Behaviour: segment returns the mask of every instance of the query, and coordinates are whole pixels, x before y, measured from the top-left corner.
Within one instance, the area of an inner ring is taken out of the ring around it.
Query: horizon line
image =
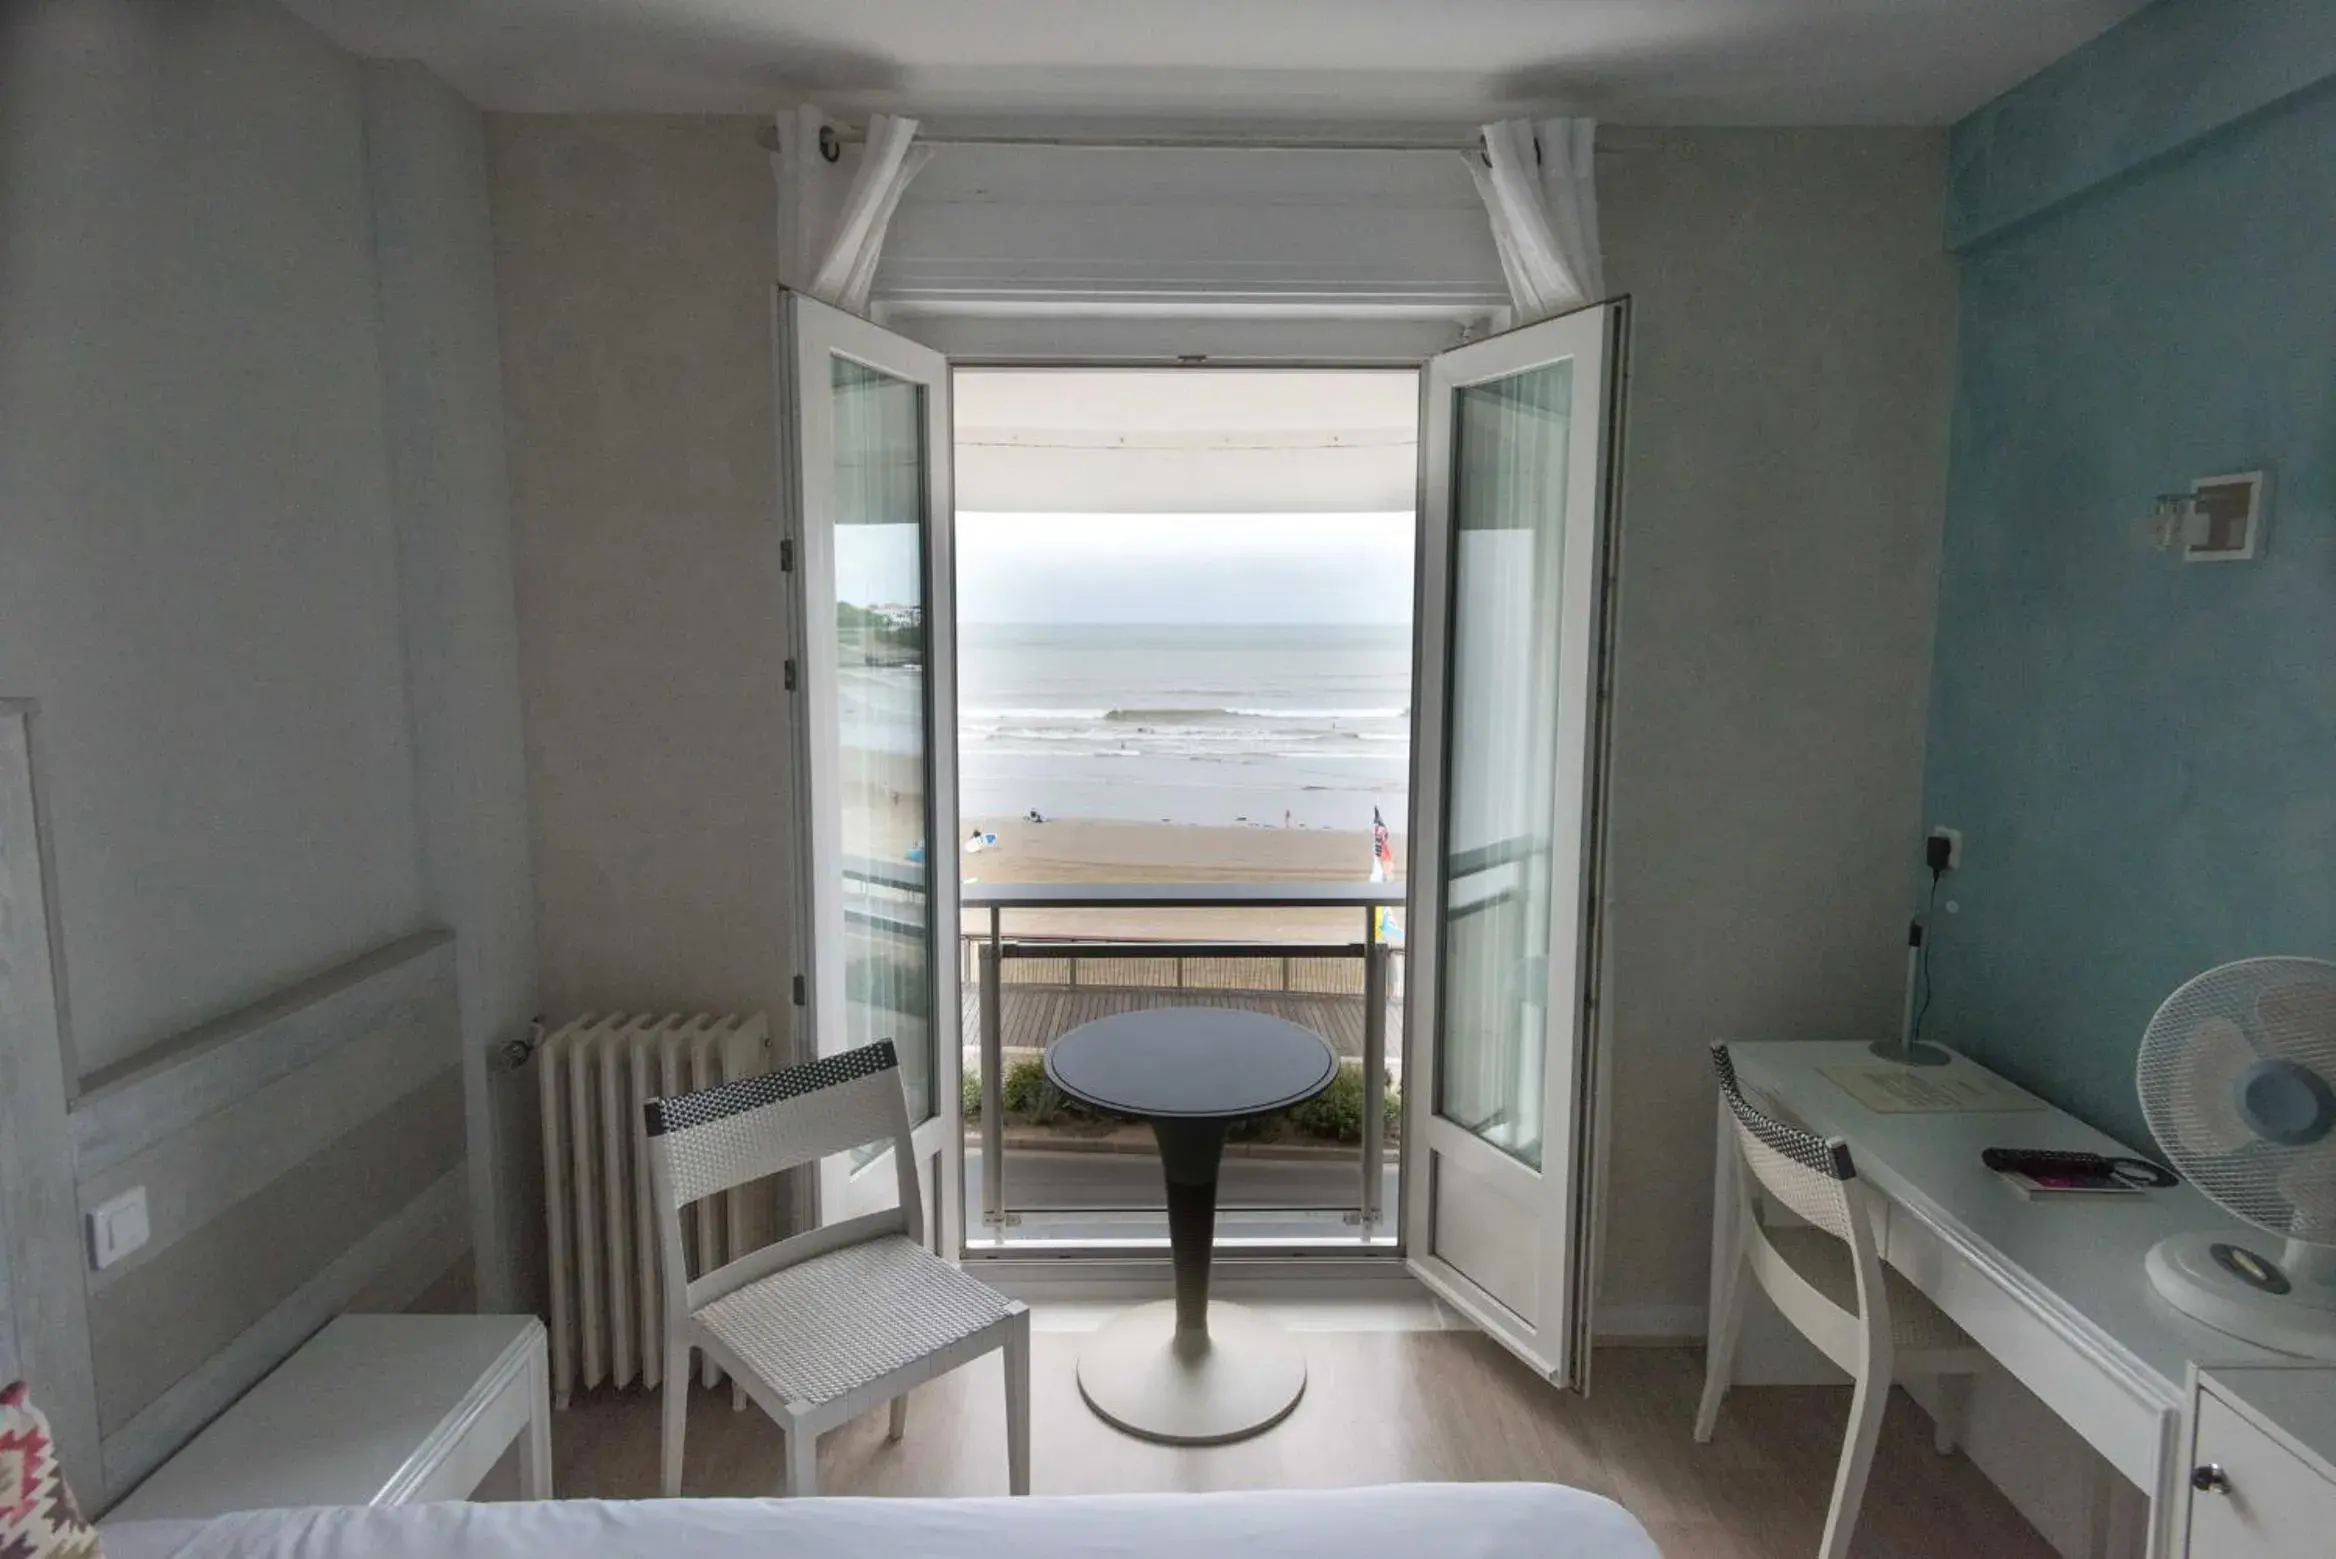
[[[1223,627],[1228,628],[1412,627],[1412,619],[1321,619],[1293,621],[1287,619],[1248,621],[1202,619],[1088,620],[959,617],[958,627],[993,626],[1140,628]]]

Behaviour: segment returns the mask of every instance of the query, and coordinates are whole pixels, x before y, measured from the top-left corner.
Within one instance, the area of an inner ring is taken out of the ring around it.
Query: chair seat
[[[1013,1312],[1012,1301],[902,1236],[886,1236],[813,1257],[714,1300],[694,1316],[697,1323],[791,1405],[814,1406],[836,1399],[997,1324]]]
[[[1780,1257],[1827,1300],[1854,1317],[1858,1311],[1855,1270],[1850,1249],[1842,1239],[1814,1226],[1766,1227],[1761,1231]],[[1883,1265],[1893,1347],[1901,1355],[1976,1350],[1974,1340],[1896,1269]]]

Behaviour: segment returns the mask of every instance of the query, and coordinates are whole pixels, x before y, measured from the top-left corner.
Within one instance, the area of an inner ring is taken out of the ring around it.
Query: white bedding
[[[1192,1559],[1197,1554],[1272,1559],[1661,1559],[1646,1531],[1617,1504],[1583,1491],[1551,1484],[1391,1485],[1357,1489],[1011,1499],[562,1501],[244,1512],[200,1522],[105,1523],[101,1534],[108,1559],[606,1559],[1068,1559]]]

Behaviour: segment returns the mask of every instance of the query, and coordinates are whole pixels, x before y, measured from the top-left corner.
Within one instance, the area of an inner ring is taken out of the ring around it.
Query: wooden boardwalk
[[[1008,983],[1003,998],[1002,1048],[1006,1051],[1037,1051],[1077,1026],[1117,1013],[1177,1006],[1227,1007],[1270,1014],[1307,1027],[1327,1039],[1342,1058],[1361,1058],[1364,1038],[1364,1001],[1360,994],[1213,989],[1166,986],[1063,985]],[[966,982],[963,997],[964,1044],[976,1048],[982,1039],[979,984]],[[1400,1004],[1390,1001],[1385,1052],[1392,1062],[1401,1056]]]

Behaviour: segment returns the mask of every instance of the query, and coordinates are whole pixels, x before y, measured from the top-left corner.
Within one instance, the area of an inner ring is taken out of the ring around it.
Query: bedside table
[[[524,1499],[551,1498],[548,1376],[545,1327],[532,1315],[344,1315],[334,1319],[106,1514],[109,1521],[203,1518],[234,1511],[319,1505],[382,1505],[464,1499],[517,1441]]]

